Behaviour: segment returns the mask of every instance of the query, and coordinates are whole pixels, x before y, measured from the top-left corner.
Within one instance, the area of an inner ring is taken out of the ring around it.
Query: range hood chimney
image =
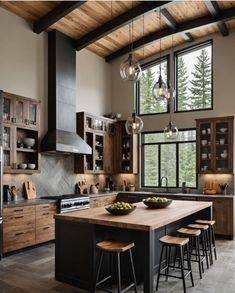
[[[48,131],[41,143],[41,151],[48,153],[62,153],[91,154],[92,152],[91,148],[81,137],[76,134],[76,52],[73,46],[72,41],[70,38],[55,30],[48,33]]]

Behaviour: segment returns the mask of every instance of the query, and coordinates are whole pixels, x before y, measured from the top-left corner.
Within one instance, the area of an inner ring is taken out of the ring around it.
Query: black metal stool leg
[[[200,279],[202,279],[202,265],[201,261],[200,248],[199,240],[199,236],[197,237],[195,237],[196,247],[196,253],[198,258],[198,262],[199,270]]]
[[[214,264],[213,263],[212,247],[212,242],[211,231],[211,225],[207,231],[207,236],[209,248],[210,256],[210,265]]]
[[[192,271],[191,264],[189,249],[189,245],[188,242],[186,246],[187,260],[188,268],[190,271],[190,275],[191,279],[192,287],[194,287],[194,283]]]
[[[121,291],[121,277],[120,262],[120,254],[121,253],[117,252],[117,267],[118,281],[118,293],[122,292]]]
[[[209,269],[209,262],[208,247],[207,232],[208,231],[203,231],[203,234],[205,246],[206,260],[207,265],[207,269]]]
[[[215,238],[214,227],[213,226],[211,227],[212,233],[212,241],[214,249],[215,260],[217,260],[217,254],[216,249]]]
[[[160,275],[161,271],[161,267],[162,259],[164,248],[165,245],[163,244],[161,249],[160,258],[158,272],[157,280],[156,287],[156,292],[158,290]]]
[[[183,284],[184,293],[186,293],[186,286],[185,281],[184,268],[183,259],[184,255],[183,257],[183,251],[181,246],[180,248],[180,259],[181,273]]]
[[[135,293],[137,293],[137,285],[135,273],[133,261],[132,252],[130,248],[129,252],[131,264],[132,273],[134,282],[135,286],[134,284]]]
[[[168,280],[169,270],[170,263],[171,253],[171,246],[168,247],[168,252],[167,261],[166,264],[167,266],[166,275],[167,273],[166,280]]]
[[[101,251],[100,259],[99,263],[98,268],[96,279],[94,293],[99,279],[99,277],[100,271],[103,259],[103,255],[104,253],[105,252]]]

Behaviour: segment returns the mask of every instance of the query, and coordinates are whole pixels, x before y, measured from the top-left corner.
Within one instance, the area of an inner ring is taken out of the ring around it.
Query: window
[[[142,187],[160,187],[160,180],[162,176],[166,176],[168,179],[168,187],[181,187],[184,181],[188,187],[195,188],[197,187],[196,165],[196,129],[191,129],[189,130],[179,130],[179,135],[177,141],[171,142],[165,142],[164,135],[162,132],[146,133],[142,134]]]
[[[199,110],[212,109],[212,41],[196,46],[190,48],[179,52],[175,54],[176,66],[176,112],[185,111],[192,111]]]
[[[167,82],[168,78],[168,57],[163,58],[163,59],[153,62],[142,67],[143,73],[140,79],[137,84],[137,96],[138,114],[141,115],[154,114],[163,113],[167,113],[169,109],[166,101],[160,101],[156,99],[152,94],[152,90],[154,85],[157,81],[159,77],[160,71],[160,63],[161,65],[161,74],[164,81]]]

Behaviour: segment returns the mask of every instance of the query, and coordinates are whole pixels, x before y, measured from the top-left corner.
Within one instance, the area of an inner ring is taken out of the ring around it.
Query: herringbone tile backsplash
[[[41,172],[38,174],[27,175],[25,174],[18,175],[20,174],[12,175],[14,174],[4,174],[3,179],[3,183],[11,186],[14,185],[19,189],[18,194],[18,198],[23,197],[23,189],[22,191],[23,182],[29,180],[33,181],[35,184],[37,192],[37,197],[48,195],[57,195],[75,193],[75,184],[82,180],[86,180],[88,189],[91,184],[100,183],[99,190],[103,191],[105,187],[105,177],[112,177],[109,175],[94,175],[74,174],[74,158],[72,155],[68,156],[64,156],[60,155],[57,156],[41,155]],[[117,190],[122,190],[122,183],[124,179],[130,183],[135,185],[136,176],[132,175],[121,175],[117,176],[113,176],[112,178],[115,183]]]

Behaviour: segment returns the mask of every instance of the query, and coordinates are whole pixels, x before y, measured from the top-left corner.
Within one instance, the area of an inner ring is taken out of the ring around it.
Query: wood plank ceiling
[[[75,46],[78,50],[84,47],[109,61],[121,56],[130,50],[130,41],[133,37],[136,59],[142,59],[153,55],[159,53],[160,49],[160,44],[159,40],[160,36],[164,36],[161,42],[161,47],[162,51],[171,48],[173,39],[173,47],[186,42],[193,42],[193,40],[218,32],[225,36],[229,34],[230,29],[235,28],[235,1],[175,1],[116,1],[111,1],[64,1],[4,1],[0,2],[0,7],[8,10],[23,18],[34,25],[34,31],[39,32],[44,29],[48,31],[55,29],[74,39]],[[133,32],[130,39],[130,32],[131,22],[133,26]],[[161,6],[161,18],[160,13],[159,6]],[[133,23],[130,21],[134,17]]]

